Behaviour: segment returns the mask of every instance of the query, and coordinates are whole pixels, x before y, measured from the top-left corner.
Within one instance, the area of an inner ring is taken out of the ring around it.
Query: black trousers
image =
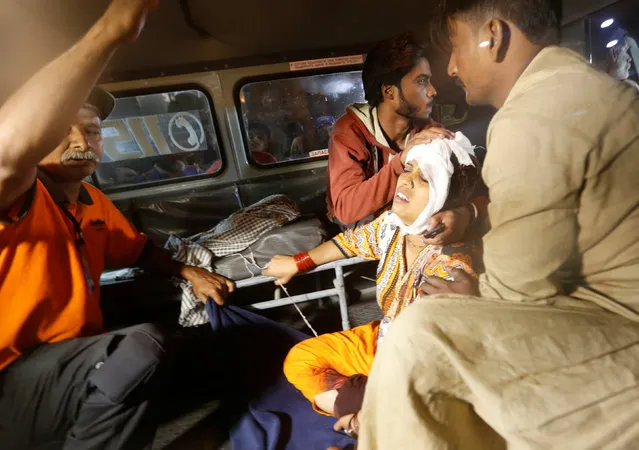
[[[39,346],[26,353],[0,373],[0,446],[3,450],[40,449],[143,449],[151,446],[157,425],[153,415],[152,402],[159,394],[166,377],[167,354],[164,334],[154,325],[145,324],[93,337],[81,338]]]

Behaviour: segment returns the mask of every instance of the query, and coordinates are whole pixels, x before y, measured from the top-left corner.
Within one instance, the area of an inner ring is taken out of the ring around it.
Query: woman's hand
[[[262,275],[277,278],[277,282],[283,285],[288,283],[298,272],[297,266],[293,257],[291,256],[276,255],[271,259],[266,268],[262,271]]]

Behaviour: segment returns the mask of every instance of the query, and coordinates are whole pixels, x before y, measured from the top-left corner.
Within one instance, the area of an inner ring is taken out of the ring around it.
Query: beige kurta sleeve
[[[577,215],[580,188],[584,176],[583,149],[589,145],[584,137],[564,124],[561,128],[548,119],[504,108],[496,115],[489,130],[488,141],[489,150],[483,170],[483,176],[490,192],[491,202],[489,209],[491,229],[484,239],[484,259],[487,270],[480,280],[481,296],[514,300],[528,300],[546,298],[561,293],[560,279],[577,275],[580,271],[574,262],[578,253],[577,238],[578,234]]]

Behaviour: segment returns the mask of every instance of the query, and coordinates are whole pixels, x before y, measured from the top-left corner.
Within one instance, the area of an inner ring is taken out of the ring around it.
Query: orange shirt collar
[[[57,204],[62,205],[67,204],[68,202],[61,188],[42,170],[38,168],[37,176],[53,199]],[[93,199],[83,184],[82,184],[80,189],[78,201],[86,205],[93,205]]]

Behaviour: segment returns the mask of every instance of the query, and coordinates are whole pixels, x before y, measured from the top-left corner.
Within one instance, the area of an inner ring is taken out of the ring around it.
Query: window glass
[[[365,102],[360,70],[340,73],[299,77],[247,83],[240,90],[239,99],[244,126],[246,147],[250,160],[259,165],[269,165],[292,161],[326,156],[330,132],[337,119],[345,113],[346,107],[352,103]]]
[[[575,51],[584,57],[588,59],[588,48],[586,32],[586,21],[582,19],[577,21],[576,21],[562,27],[561,32],[561,45]]]
[[[113,113],[102,123],[103,145],[103,159],[96,172],[97,184],[104,189],[127,186],[215,173],[221,169],[222,163],[211,109],[207,96],[199,90],[184,90],[178,91],[117,98]]]
[[[633,85],[639,89],[637,74],[639,69],[639,47],[637,43],[639,39],[639,3],[635,0],[624,0],[589,16],[590,42],[590,57],[593,64],[600,69],[608,73],[615,78]]]

